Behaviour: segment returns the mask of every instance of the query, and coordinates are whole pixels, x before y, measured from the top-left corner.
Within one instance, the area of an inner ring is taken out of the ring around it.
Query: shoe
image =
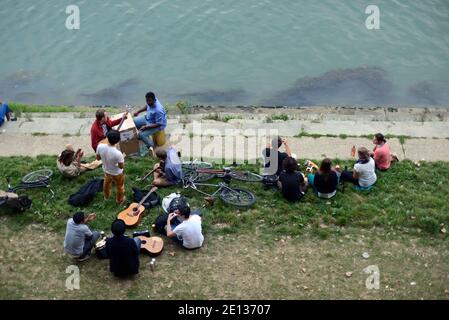
[[[117,203],[119,205],[123,205],[126,201],[126,195],[121,202]]]
[[[79,262],[82,262],[88,260],[90,257],[90,253],[85,256],[81,258],[82,257],[75,259]]]

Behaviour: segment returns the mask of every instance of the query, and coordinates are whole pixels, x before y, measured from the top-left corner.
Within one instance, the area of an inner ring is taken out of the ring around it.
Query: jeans
[[[94,231],[93,230],[92,235],[90,238],[86,238],[84,243],[83,252],[81,256],[78,258],[83,258],[89,254],[96,243],[100,237],[101,236],[100,232],[96,231]]]
[[[141,242],[142,242],[140,238],[138,237],[134,237],[133,240],[134,240],[139,251],[140,251],[141,247]]]
[[[352,183],[357,186],[359,186],[359,180],[353,177],[353,172],[351,171],[343,171],[341,175],[341,180],[343,181],[347,181]]]
[[[7,104],[3,103],[0,106],[0,126],[4,123],[6,114],[10,113],[11,111],[8,106]]]
[[[154,146],[154,142],[148,138],[157,132],[161,129],[158,127],[155,128],[149,128],[143,131],[139,131],[139,139],[143,141],[148,148]],[[145,117],[146,116],[140,116],[135,118],[134,117],[134,121],[137,129],[139,129],[143,126],[149,124]]]

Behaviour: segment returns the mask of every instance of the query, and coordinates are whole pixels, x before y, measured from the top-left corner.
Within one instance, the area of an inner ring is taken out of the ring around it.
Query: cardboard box
[[[128,114],[128,118],[124,122],[120,129],[121,140],[119,144],[119,149],[127,155],[139,155],[140,151],[140,147],[138,137],[138,131],[135,125],[132,114]],[[122,113],[111,116],[111,120],[121,119],[124,113]],[[117,130],[118,125],[112,128]]]

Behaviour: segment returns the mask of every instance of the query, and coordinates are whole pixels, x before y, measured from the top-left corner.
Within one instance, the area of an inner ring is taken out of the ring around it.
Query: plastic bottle
[[[150,262],[150,267],[151,271],[154,271],[156,262],[156,259],[154,258],[152,258]]]

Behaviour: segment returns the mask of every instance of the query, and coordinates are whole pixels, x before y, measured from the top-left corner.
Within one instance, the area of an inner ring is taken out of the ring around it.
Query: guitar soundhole
[[[141,242],[142,244],[146,244],[148,242],[146,240],[142,240]]]
[[[138,208],[136,207],[134,207],[133,210],[134,213],[138,211]]]

